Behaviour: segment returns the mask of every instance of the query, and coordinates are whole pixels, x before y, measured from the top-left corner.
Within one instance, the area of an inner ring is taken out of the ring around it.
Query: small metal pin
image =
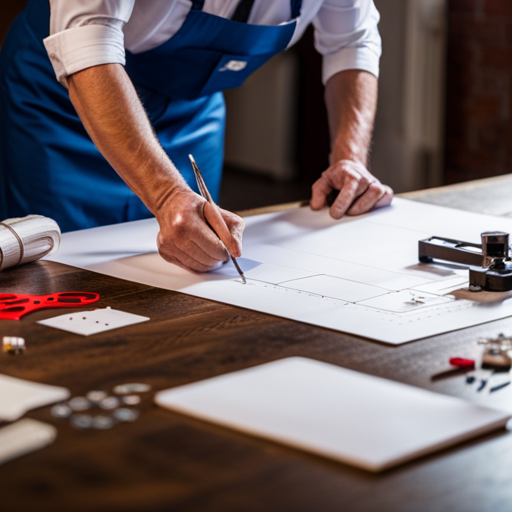
[[[509,381],[503,382],[499,384],[492,387],[489,392],[492,393],[499,390],[504,388],[511,384],[511,383],[510,379]]]

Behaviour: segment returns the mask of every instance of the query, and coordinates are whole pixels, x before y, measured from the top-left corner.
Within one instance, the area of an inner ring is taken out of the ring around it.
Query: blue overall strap
[[[202,11],[204,6],[204,0],[192,0],[192,5],[191,10],[197,10]]]

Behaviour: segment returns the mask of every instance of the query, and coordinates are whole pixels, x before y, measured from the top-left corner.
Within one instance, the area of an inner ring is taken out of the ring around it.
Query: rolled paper
[[[59,248],[61,239],[61,232],[57,223],[53,219],[38,215],[30,215],[25,217],[8,219],[0,222],[0,271],[7,268],[38,260],[49,254],[53,253]]]

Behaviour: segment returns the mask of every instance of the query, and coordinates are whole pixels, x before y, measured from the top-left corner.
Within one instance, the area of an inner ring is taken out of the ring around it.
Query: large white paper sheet
[[[247,218],[243,254],[239,261],[249,283],[243,286],[231,262],[211,274],[194,274],[166,262],[158,255],[156,248],[157,222],[153,219],[63,234],[60,250],[50,259],[112,276],[268,313],[393,344],[398,344],[506,317],[512,314],[512,294],[474,293],[463,291],[468,279],[468,270],[458,265],[426,265],[418,263],[418,241],[433,235],[480,243],[480,232],[491,230],[512,231],[512,219],[482,215],[399,199],[395,199],[392,206],[358,217],[346,217],[339,221],[331,220],[327,211],[315,212],[305,208]]]
[[[312,452],[371,471],[380,471],[397,465],[462,441],[505,426],[510,414],[410,386],[304,358],[293,357],[159,392],[154,399],[160,406]]]

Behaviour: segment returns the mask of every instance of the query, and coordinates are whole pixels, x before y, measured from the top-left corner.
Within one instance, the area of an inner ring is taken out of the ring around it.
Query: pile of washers
[[[52,407],[51,412],[54,417],[68,420],[72,426],[81,429],[93,429],[104,430],[112,428],[115,424],[136,421],[140,412],[132,407],[140,404],[141,398],[138,393],[145,393],[151,391],[151,386],[144,383],[128,383],[115,386],[110,395],[104,391],[94,390],[89,392],[84,396],[76,396],[65,402],[57,404]]]

